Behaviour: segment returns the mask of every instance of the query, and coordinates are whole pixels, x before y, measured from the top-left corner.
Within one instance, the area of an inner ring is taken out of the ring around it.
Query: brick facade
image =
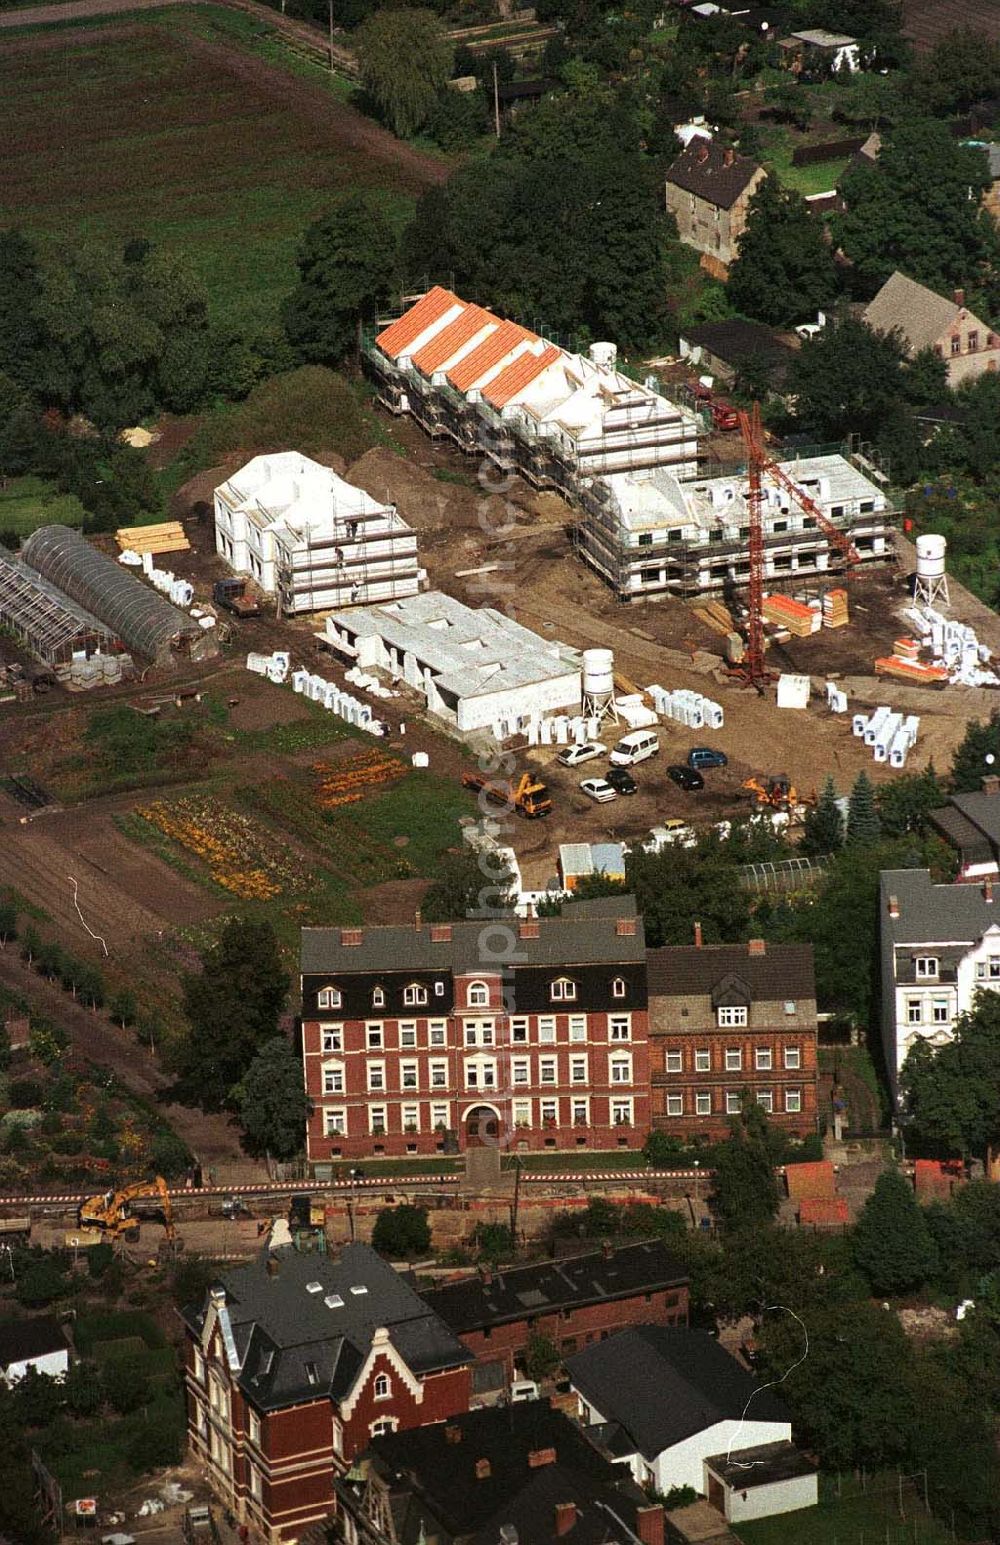
[[[541,919],[517,924],[514,963],[503,970],[494,963],[468,964],[468,953],[483,930],[474,925],[305,931],[338,936],[327,948],[328,970],[312,954],[302,978],[304,1079],[314,1107],[308,1128],[306,1152],[317,1175],[333,1160],[374,1155],[413,1156],[492,1143],[511,1151],[640,1147],[650,1123],[645,955],[641,921],[633,916],[593,915],[582,902],[579,919]],[[401,970],[400,952],[408,947],[416,963]]]
[[[650,955],[650,1046],[652,1126],[679,1138],[713,1141],[726,1136],[730,1116],[738,1114],[746,1097],[763,1104],[771,1121],[791,1136],[803,1137],[816,1131],[818,1063],[816,1006],[811,950],[806,946],[754,943],[750,945],[667,948]]]

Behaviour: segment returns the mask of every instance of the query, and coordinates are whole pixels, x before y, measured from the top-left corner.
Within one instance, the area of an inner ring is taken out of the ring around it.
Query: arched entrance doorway
[[[490,1106],[480,1105],[471,1108],[467,1113],[465,1119],[465,1147],[495,1146],[499,1138],[499,1114]]]

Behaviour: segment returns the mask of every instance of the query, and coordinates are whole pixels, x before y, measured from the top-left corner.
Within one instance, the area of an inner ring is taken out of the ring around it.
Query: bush
[[[150,1471],[179,1463],[182,1457],[183,1442],[179,1431],[162,1422],[150,1422],[143,1425],[130,1441],[127,1451],[128,1464],[135,1474],[143,1474]]]
[[[560,1364],[559,1350],[551,1338],[534,1331],[529,1338],[523,1361],[524,1369],[528,1378],[539,1381],[551,1376]]]
[[[16,1295],[20,1303],[29,1308],[42,1308],[67,1293],[67,1282],[60,1268],[49,1257],[38,1260],[20,1275],[16,1283]]]
[[[101,1279],[114,1261],[114,1249],[109,1243],[101,1243],[89,1248],[86,1253],[88,1273],[92,1278]]]
[[[139,1337],[148,1348],[160,1348],[167,1344],[164,1335],[154,1320],[145,1313],[122,1310],[118,1311],[100,1311],[81,1315],[75,1324],[74,1339],[78,1352],[83,1356],[91,1355],[99,1342],[119,1340],[126,1337]]]
[[[139,1358],[133,1356],[104,1362],[101,1373],[101,1381],[106,1400],[120,1415],[127,1416],[148,1402],[150,1395],[150,1382]]]
[[[409,1204],[404,1204],[397,1207],[382,1209],[378,1214],[372,1236],[372,1245],[380,1253],[395,1259],[404,1258],[425,1253],[430,1248],[431,1236],[427,1209]]]
[[[481,1223],[476,1224],[473,1234],[473,1241],[483,1258],[494,1263],[510,1258],[514,1252],[514,1239],[511,1229],[504,1223]]]
[[[25,1078],[12,1081],[10,1087],[10,1103],[12,1108],[22,1110],[38,1108],[42,1102],[42,1088],[37,1081]]]
[[[150,1162],[156,1172],[169,1180],[181,1176],[191,1167],[192,1155],[182,1140],[169,1130],[160,1130],[153,1138],[150,1149]]]

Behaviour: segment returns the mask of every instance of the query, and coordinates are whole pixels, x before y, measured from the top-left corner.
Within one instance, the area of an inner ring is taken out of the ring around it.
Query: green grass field
[[[820,1505],[748,1524],[735,1525],[734,1531],[745,1545],[941,1545],[956,1545],[952,1530],[925,1513],[919,1489],[903,1480],[904,1518],[899,1515],[896,1473],[868,1476],[864,1492],[853,1474],[842,1475],[839,1495],[836,1477],[820,1476]]]
[[[26,536],[40,526],[52,523],[81,526],[86,512],[75,494],[59,494],[52,485],[43,479],[31,476],[9,479],[0,491],[0,531],[14,531],[20,536]]]
[[[31,34],[0,55],[0,88],[6,108],[4,218],[41,235],[106,236],[139,233],[188,258],[208,288],[215,313],[225,321],[253,326],[269,322],[294,280],[294,255],[303,230],[340,191],[369,189],[394,221],[401,224],[436,171],[434,162],[385,137],[372,121],[358,118],[343,104],[352,87],[290,51],[246,16],[205,6],[90,27],[69,43],[46,31]]]

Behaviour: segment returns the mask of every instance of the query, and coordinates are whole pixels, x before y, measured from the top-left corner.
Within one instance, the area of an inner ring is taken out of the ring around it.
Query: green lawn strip
[[[86,513],[76,494],[60,494],[53,484],[39,477],[25,476],[9,479],[0,493],[0,531],[12,531],[23,537],[46,524],[60,524],[77,527],[83,523]]]
[[[82,1356],[98,1355],[98,1346],[112,1346],[124,1339],[137,1340],[144,1347],[152,1349],[163,1348],[166,1344],[165,1335],[151,1315],[139,1310],[109,1310],[81,1314],[74,1323],[73,1334],[75,1346]]]
[[[799,1510],[750,1523],[731,1526],[744,1545],[850,1545],[863,1539],[874,1545],[955,1545],[952,1531],[925,1512],[920,1494],[904,1480],[903,1497],[905,1517],[899,1516],[899,1484],[896,1472],[867,1475],[864,1492],[853,1474],[845,1473],[840,1479],[840,1496],[837,1476],[821,1475],[819,1506]]]
[[[443,853],[461,842],[460,815],[471,814],[469,796],[456,781],[424,770],[414,770],[404,779],[356,806],[345,807],[342,818],[345,831],[383,843],[387,854],[395,852],[397,869],[408,870],[412,875],[430,876]],[[403,836],[409,840],[397,848],[395,839]]]

